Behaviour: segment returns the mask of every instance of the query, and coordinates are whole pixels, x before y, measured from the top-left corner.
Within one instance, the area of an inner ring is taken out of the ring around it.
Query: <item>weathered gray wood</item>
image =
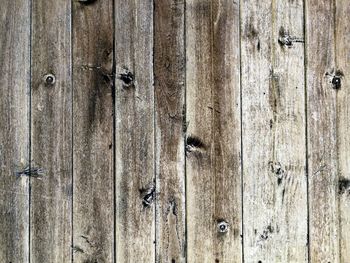
[[[244,253],[246,262],[307,262],[307,183],[305,169],[305,157],[306,141],[305,137],[304,76],[303,15],[303,1],[264,1],[250,0],[242,2],[241,10],[242,84],[243,176],[244,185],[243,196]]]
[[[28,262],[29,250],[29,180],[27,176],[18,174],[17,177],[15,173],[21,171],[29,165],[29,95],[30,73],[30,6],[28,1],[20,0],[15,0],[11,1],[2,1],[0,8],[0,128],[0,240],[0,262]]]
[[[31,149],[32,164],[43,169],[43,175],[39,177],[31,177],[30,238],[30,262],[71,262],[71,216],[72,205],[72,142],[71,138],[72,132],[72,98],[71,75],[71,31],[70,27],[71,5],[70,1],[60,0],[54,1],[36,0],[32,2],[32,59],[31,122]]]
[[[185,151],[183,127],[185,92],[185,58],[184,35],[185,0],[155,0],[154,19],[154,63],[155,87],[156,141],[157,199],[157,206],[156,223],[157,235],[156,240],[157,262],[185,262],[186,256],[186,243],[185,231],[186,227],[185,214],[186,209],[185,204]]]
[[[155,258],[155,210],[153,201],[155,197],[154,142],[154,104],[153,71],[153,1],[146,0],[115,0],[115,41],[116,81],[115,93],[116,155],[116,244],[117,262],[153,262]]]
[[[113,43],[113,0],[84,4],[73,0],[73,126],[73,212],[73,244],[74,262],[113,262],[114,254],[114,204],[113,147]]]
[[[240,128],[239,41],[239,6],[237,2],[231,1],[211,1],[187,0],[186,5],[186,101],[187,137],[187,162],[186,166],[187,190],[187,224],[188,241],[187,250],[189,262],[241,262],[241,209]]]
[[[341,71],[339,76],[341,81],[340,88],[337,92],[337,123],[338,175],[338,192],[340,196],[339,199],[339,218],[340,262],[347,262],[350,257],[350,204],[349,200],[350,186],[350,138],[349,134],[350,128],[350,123],[349,119],[350,113],[349,79],[350,73],[349,47],[350,37],[350,2],[346,0],[336,0],[335,26],[336,62],[337,69]]]
[[[335,7],[333,1],[326,1],[306,0],[307,66],[307,102],[308,134],[308,145],[309,203],[310,231],[309,235],[310,241],[310,254],[311,262],[339,262],[338,203],[338,194],[337,187],[338,183],[337,164],[337,137],[336,119],[337,121],[336,103],[337,91],[331,87],[332,76],[337,69],[335,63],[334,15]]]

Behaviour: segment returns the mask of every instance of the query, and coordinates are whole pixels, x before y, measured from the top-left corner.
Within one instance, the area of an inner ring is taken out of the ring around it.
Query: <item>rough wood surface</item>
[[[213,262],[217,263],[240,262],[264,263],[271,262],[347,262],[350,255],[350,226],[349,199],[350,194],[349,83],[350,2],[345,0],[115,0],[4,0],[0,8],[0,262],[13,263],[114,262]]]
[[[154,126],[154,104],[153,69],[153,1],[135,0],[116,0],[115,5],[115,55],[116,67],[115,106],[115,121],[116,127],[115,134],[116,166],[115,164],[116,178],[115,188],[116,192],[116,255],[117,262],[153,262],[155,258],[155,207],[154,203],[155,193]]]
[[[336,106],[337,90],[333,86],[331,82],[337,70],[335,62],[335,58],[334,19],[335,7],[333,1],[324,1],[310,0],[306,2],[306,13],[307,37],[306,41],[307,47],[307,97],[308,141],[308,153],[309,199],[309,211],[310,223],[309,221],[310,256],[311,262],[339,262],[339,236],[338,227],[339,223],[338,212],[338,192],[337,187],[338,183],[337,150],[337,117]]]
[[[337,92],[337,135],[338,181],[338,185],[336,185],[339,196],[339,218],[340,262],[345,262],[349,260],[350,256],[350,204],[349,200],[350,188],[350,165],[349,161],[350,151],[350,139],[349,135],[350,127],[350,123],[349,119],[350,113],[350,95],[349,91],[350,83],[348,77],[350,73],[349,44],[350,40],[350,3],[346,0],[336,0],[335,21],[336,64],[338,71],[339,69],[341,85]]]
[[[29,164],[29,95],[30,73],[30,10],[28,1],[20,0],[14,0],[1,2],[0,13],[0,133],[0,245],[0,262],[28,262],[29,253],[29,180],[27,176],[16,172],[22,172]]]
[[[185,206],[185,150],[183,129],[185,84],[185,58],[184,35],[184,27],[185,1],[180,0],[155,1],[154,17],[155,21],[154,36],[154,60],[155,90],[156,138],[155,142],[156,148],[156,169],[157,173],[156,182],[157,200],[156,226],[157,232],[156,242],[157,262],[185,262],[186,257],[185,234],[186,227]]]
[[[250,0],[244,2],[241,8],[242,39],[241,37],[242,54],[241,61],[242,73],[243,167],[243,179],[244,185],[243,196],[244,254],[247,262],[307,262],[307,183],[305,169],[305,160],[306,142],[305,138],[304,77],[303,12],[303,1],[262,1]]]
[[[211,1],[187,0],[186,5],[186,90],[187,158],[186,168],[187,188],[187,234],[188,241],[187,250],[189,262],[240,262],[242,258],[241,250],[241,208],[240,121],[239,50],[239,6],[237,2],[231,1]]]
[[[73,244],[74,262],[113,262],[114,254],[114,209],[113,140],[113,87],[113,0],[97,1],[90,4],[85,4],[73,0],[73,119],[73,228]]]
[[[69,1],[61,0],[53,1],[37,0],[32,2],[32,68],[31,113],[31,150],[32,166],[40,167],[44,174],[38,177],[31,176],[30,215],[30,262],[55,262],[59,263],[71,261],[71,246],[72,178],[72,142],[71,138],[72,108],[71,63],[71,31],[70,27],[71,5]]]

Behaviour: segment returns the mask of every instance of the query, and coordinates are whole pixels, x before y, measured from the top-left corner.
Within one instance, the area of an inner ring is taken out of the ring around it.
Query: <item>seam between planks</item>
[[[74,261],[73,249],[74,243],[74,124],[74,87],[73,54],[74,47],[73,34],[73,3],[74,2],[70,1],[70,39],[71,43],[70,48],[70,58],[71,86],[71,90],[72,88],[71,97],[71,262],[73,263]]]
[[[187,0],[184,0],[184,6],[183,10],[184,14],[183,27],[183,37],[184,59],[184,74],[183,78],[184,82],[183,90],[184,88],[183,107],[183,117],[182,115],[183,120],[182,125],[183,125],[182,130],[184,131],[183,134],[183,144],[184,150],[183,148],[184,160],[184,191],[185,199],[184,197],[185,203],[185,241],[184,246],[185,258],[185,262],[187,263],[188,261],[188,256],[187,258],[188,253],[187,248],[188,250],[188,223],[187,225],[188,220],[187,197],[187,159],[186,154],[187,132],[187,102],[186,98],[187,98],[186,94],[187,90],[187,49],[186,47],[187,43],[186,38],[187,36],[186,32],[187,32],[186,28],[187,20]]]
[[[116,209],[117,205],[116,200],[116,97],[115,99],[116,93],[116,61],[115,54],[116,54],[115,50],[116,32],[115,5],[115,2],[116,1],[112,0],[112,17],[113,27],[112,25],[113,33],[113,46],[112,53],[113,51],[112,66],[112,90],[111,94],[112,98],[112,109],[113,119],[112,130],[113,158],[112,164],[113,166],[112,170],[113,178],[113,262],[116,263],[117,261],[117,246],[116,242],[117,238],[116,233]]]
[[[307,21],[306,0],[304,0],[303,3],[303,19],[304,49],[304,106],[305,128],[305,165],[306,187],[307,210],[307,261],[309,262],[311,261],[310,254],[310,219],[309,186],[309,171],[308,154],[309,150],[308,139],[308,112],[307,105],[308,107],[307,77],[307,46],[308,42],[307,35],[307,27],[306,29]]]
[[[242,51],[241,53],[242,47],[242,33],[241,12],[241,1],[239,1],[239,19],[238,17],[239,23],[239,73],[240,103],[240,141],[241,139],[240,145],[241,149],[240,160],[241,162],[240,167],[241,171],[240,171],[241,193],[241,262],[245,263],[244,262],[245,258],[244,257],[244,223],[244,200],[243,193],[244,189],[243,180],[243,120],[242,99],[243,101],[242,92]]]
[[[153,0],[152,3],[152,17],[151,15],[152,21],[152,57],[152,74],[153,80],[152,78],[153,96],[153,175],[155,194],[154,211],[153,215],[154,229],[154,262],[156,263],[157,261],[157,250],[158,246],[157,237],[158,233],[157,214],[157,209],[159,200],[158,199],[158,193],[159,189],[157,189],[158,184],[157,175],[157,166],[156,161],[157,157],[156,144],[157,143],[156,136],[156,106],[155,102],[156,98],[155,85],[155,62],[154,64],[155,58],[155,47],[154,43],[155,35],[155,21],[154,17],[155,11],[155,1],[157,0]]]
[[[29,171],[31,171],[32,162],[31,161],[31,153],[32,155],[31,146],[32,142],[31,138],[32,122],[32,72],[32,31],[33,22],[32,24],[33,17],[32,19],[33,7],[32,9],[33,4],[33,0],[30,0],[29,6],[30,10],[30,37],[29,41],[30,45],[29,56],[30,61],[29,64],[30,69],[29,70],[30,74],[29,87],[29,135],[28,133],[29,139],[29,150],[28,148],[29,154]],[[28,182],[29,182],[28,197],[28,248],[28,262],[30,263],[31,261],[31,178],[29,175]]]

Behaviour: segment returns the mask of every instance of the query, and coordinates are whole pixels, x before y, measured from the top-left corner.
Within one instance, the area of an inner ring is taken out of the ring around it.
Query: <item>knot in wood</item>
[[[341,85],[341,78],[338,76],[334,76],[332,79],[331,84],[332,82],[333,89],[340,89]]]
[[[220,233],[224,233],[228,232],[229,226],[229,224],[224,220],[220,220],[222,221],[219,221],[217,226],[218,228],[218,230]]]
[[[50,86],[54,84],[55,84],[56,80],[55,76],[53,74],[49,73],[50,74],[46,74],[44,77],[45,84]]]

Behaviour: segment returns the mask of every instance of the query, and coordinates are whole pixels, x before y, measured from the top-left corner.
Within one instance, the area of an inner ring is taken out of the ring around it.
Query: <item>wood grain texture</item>
[[[242,262],[241,245],[241,212],[240,127],[239,42],[239,6],[237,2],[223,0],[209,1],[187,0],[186,5],[186,105],[187,137],[187,160],[186,167],[187,189],[187,225],[188,241],[187,250],[189,262]]]
[[[74,262],[113,262],[114,254],[114,211],[113,138],[113,90],[114,86],[113,69],[113,0],[97,1],[90,4],[85,4],[75,1],[73,3],[73,124],[73,242]]]
[[[0,226],[0,262],[28,262],[29,250],[29,180],[27,176],[20,175],[16,176],[16,172],[19,172],[29,165],[29,100],[30,78],[30,7],[28,1],[18,0],[12,1],[5,1],[1,3],[0,12],[0,120]]]
[[[349,85],[350,67],[349,46],[348,44],[350,40],[350,24],[349,20],[350,14],[350,5],[349,1],[343,0],[336,0],[335,25],[335,42],[336,48],[335,52],[336,58],[336,65],[340,75],[341,85],[337,92],[337,140],[338,176],[338,184],[337,188],[339,196],[339,218],[340,262],[345,262],[349,260],[350,256],[350,205],[349,201],[350,187],[350,139],[349,135],[350,127],[350,123],[349,119],[350,113],[350,109],[349,105],[350,101]]]
[[[43,169],[44,175],[38,178],[31,177],[30,240],[30,262],[71,262],[71,247],[72,177],[72,142],[71,138],[72,132],[72,98],[71,75],[71,2],[62,0],[52,1],[37,0],[32,2],[32,64],[31,117],[31,149],[32,164]],[[48,78],[47,74],[51,74],[55,77]]]
[[[243,179],[244,183],[243,197],[244,253],[246,262],[307,262],[307,183],[305,169],[305,160],[306,142],[305,135],[304,56],[303,33],[303,1],[263,1],[249,0],[242,3],[241,10],[241,42],[242,52],[241,56],[242,78]]]
[[[155,192],[154,125],[154,99],[153,76],[153,1],[147,0],[126,1],[122,0],[115,0],[115,41],[116,83],[115,91],[116,155],[116,244],[117,262],[155,262],[155,208],[154,204]]]
[[[331,84],[332,76],[337,69],[335,63],[334,15],[335,7],[333,1],[324,1],[306,0],[307,63],[307,107],[308,129],[309,196],[310,240],[310,256],[311,262],[339,262],[339,243],[338,220],[338,194],[337,187],[338,183],[337,142],[337,107],[336,102],[337,94],[337,90],[333,89]],[[322,30],[319,29],[322,24]]]
[[[183,127],[185,92],[185,58],[184,35],[184,14],[185,2],[182,0],[170,0],[162,1],[155,1],[154,18],[154,66],[155,84],[156,144],[157,200],[156,226],[157,232],[156,243],[157,258],[156,262],[185,262],[186,258],[186,239],[185,232],[186,228],[185,205],[185,151]]]

